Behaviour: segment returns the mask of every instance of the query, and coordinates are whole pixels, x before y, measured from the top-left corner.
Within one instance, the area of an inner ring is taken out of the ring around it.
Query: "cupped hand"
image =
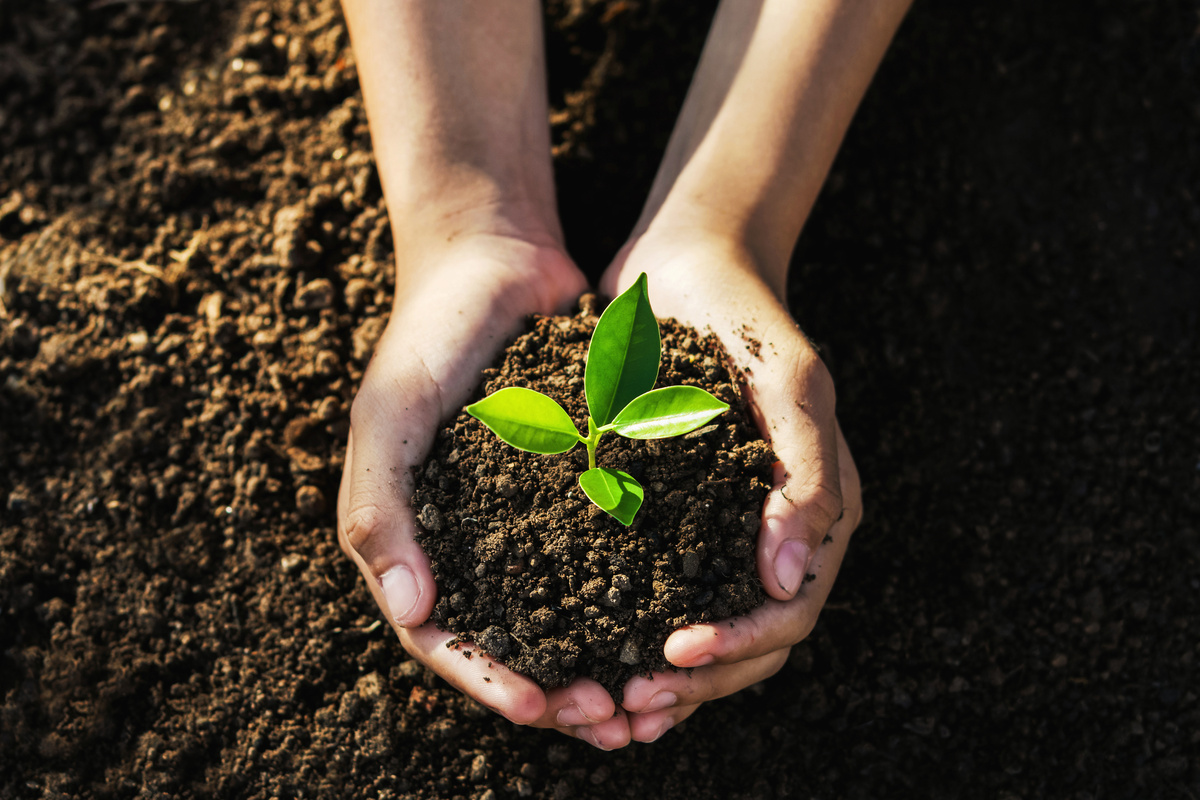
[[[850,537],[863,515],[858,474],[835,417],[835,395],[830,374],[769,283],[762,265],[746,247],[702,232],[684,229],[643,235],[629,243],[603,277],[600,290],[613,297],[646,271],[655,314],[674,317],[704,333],[709,329],[719,337],[736,365],[745,372],[752,413],[778,458],[773,485],[765,502],[756,550],[759,576],[770,599],[750,614],[715,624],[696,624],[673,632],[663,650],[668,662],[685,670],[632,679],[625,687],[623,703],[633,741],[653,741],[708,700],[726,696],[774,674],[785,663],[791,647],[810,634],[834,582]]]
[[[510,337],[520,331],[526,315],[564,313],[587,287],[587,282],[559,247],[505,236],[471,235],[403,257],[403,283],[390,318],[352,406],[351,427],[338,500],[338,538],[344,552],[357,563],[374,598],[410,654],[466,694],[513,721],[579,733],[580,726],[595,728],[581,735],[616,744],[628,741],[628,724],[606,691],[593,681],[581,679],[566,687],[545,692],[534,682],[486,658],[465,658],[460,649],[477,649],[470,645],[447,648],[454,636],[426,622],[438,593],[427,558],[415,539],[416,522],[411,503],[414,473],[430,451],[438,428],[462,407],[481,375]]]

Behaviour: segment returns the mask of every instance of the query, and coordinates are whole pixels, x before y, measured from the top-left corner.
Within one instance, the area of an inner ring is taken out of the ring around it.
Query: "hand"
[[[338,538],[344,552],[356,562],[374,598],[409,653],[466,694],[515,722],[564,729],[597,724],[602,737],[611,726],[628,731],[609,694],[593,681],[581,679],[567,687],[545,692],[532,681],[483,658],[467,659],[445,644],[454,637],[426,622],[438,593],[427,559],[415,539],[415,518],[411,503],[414,473],[430,450],[438,427],[460,409],[485,368],[531,313],[551,314],[565,312],[587,286],[584,278],[557,245],[495,235],[464,235],[447,244],[400,256],[406,281],[353,405],[345,465],[338,500]]]
[[[785,662],[790,648],[810,634],[835,579],[851,535],[862,517],[858,475],[834,414],[835,396],[828,371],[766,281],[753,253],[727,240],[690,229],[644,235],[627,245],[602,280],[600,289],[611,297],[631,284],[640,272],[647,272],[656,315],[675,317],[702,332],[709,328],[719,337],[737,365],[746,371],[753,415],[778,457],[774,484],[765,502],[757,549],[758,572],[769,598],[762,607],[729,623],[692,625],[672,633],[663,650],[667,660],[677,667],[695,669],[635,678],[626,685],[623,703],[633,741],[650,742],[692,713],[702,702],[728,695],[774,674]],[[749,337],[762,343],[758,356],[751,355],[746,346]]]

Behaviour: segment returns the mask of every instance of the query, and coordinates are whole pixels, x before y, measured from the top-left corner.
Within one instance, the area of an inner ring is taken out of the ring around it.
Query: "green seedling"
[[[589,346],[585,370],[584,389],[589,413],[586,436],[579,434],[567,411],[553,399],[537,391],[508,386],[465,408],[467,413],[483,422],[501,440],[518,449],[541,454],[562,454],[582,442],[587,449],[589,469],[578,476],[580,487],[592,502],[627,526],[631,524],[644,499],[644,490],[635,478],[623,471],[597,466],[596,453],[601,436],[611,431],[631,439],[659,439],[681,435],[700,427],[728,409],[728,405],[700,387],[676,386],[654,389],[662,350],[658,325],[648,299],[646,275],[642,273],[632,287],[611,302],[598,321]]]

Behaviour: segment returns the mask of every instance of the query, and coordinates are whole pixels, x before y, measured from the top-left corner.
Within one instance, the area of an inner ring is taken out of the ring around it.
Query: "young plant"
[[[543,454],[565,453],[581,442],[587,447],[589,470],[579,475],[579,485],[592,502],[627,526],[631,524],[644,499],[644,488],[631,476],[623,471],[597,466],[596,453],[600,438],[610,431],[632,439],[658,439],[681,435],[700,427],[728,409],[727,405],[700,387],[676,386],[654,389],[662,349],[659,328],[648,299],[646,274],[642,273],[632,287],[611,302],[598,321],[589,346],[585,370],[584,389],[589,414],[587,436],[580,435],[565,409],[550,397],[530,389],[508,386],[465,408],[506,443],[521,450]]]

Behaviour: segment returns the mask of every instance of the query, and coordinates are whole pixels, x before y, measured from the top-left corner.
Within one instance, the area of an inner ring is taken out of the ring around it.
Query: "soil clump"
[[[657,386],[692,385],[704,388],[732,407],[711,423],[679,438],[637,441],[610,434],[600,444],[597,463],[631,473],[645,487],[646,500],[629,528],[591,503],[578,486],[577,476],[588,467],[583,446],[556,457],[527,453],[507,445],[464,410],[439,433],[433,451],[416,477],[414,504],[422,528],[418,538],[432,562],[440,593],[432,620],[546,687],[566,685],[577,674],[594,678],[619,700],[623,684],[635,675],[668,669],[661,647],[672,630],[693,623],[719,620],[749,612],[765,599],[755,565],[755,543],[775,457],[749,417],[745,398],[718,340],[668,319],[660,321],[664,352]],[[594,298],[587,295],[575,317],[537,317],[484,375],[481,397],[510,385],[545,392],[565,407],[580,430],[587,430],[583,377],[586,351],[595,325]]]

